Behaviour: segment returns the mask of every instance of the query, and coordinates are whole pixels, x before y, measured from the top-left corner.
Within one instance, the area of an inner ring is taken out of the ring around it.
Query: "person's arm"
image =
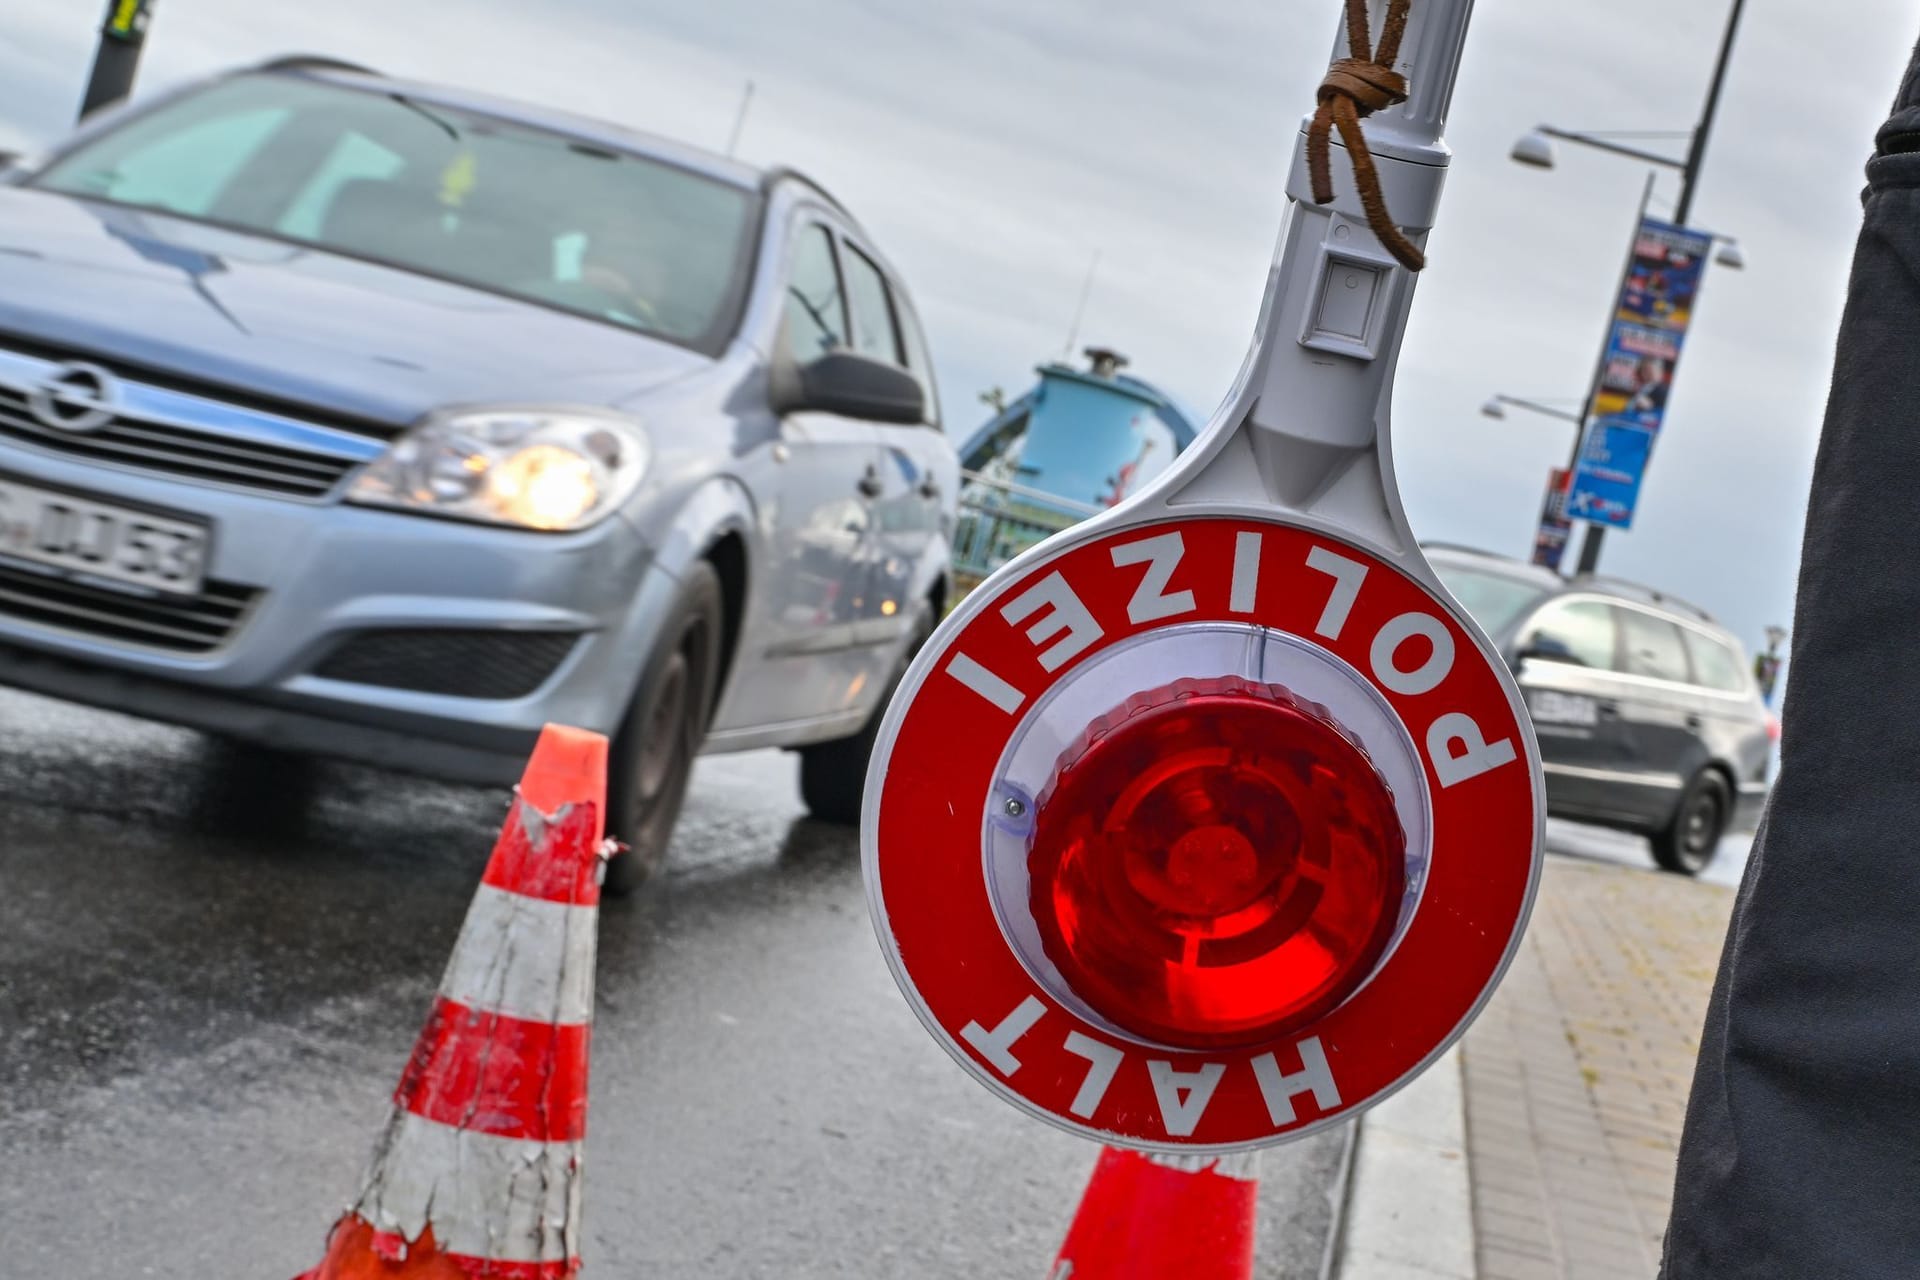
[[[1667,1280],[1920,1276],[1920,774],[1920,510],[1920,59],[1916,55],[1873,159],[1805,532],[1780,771],[1741,889],[1705,1026],[1680,1154],[1662,1275]]]

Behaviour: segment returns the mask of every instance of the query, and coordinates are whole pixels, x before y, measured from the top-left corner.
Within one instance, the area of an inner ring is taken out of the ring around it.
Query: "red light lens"
[[[1388,943],[1399,915],[1405,882],[1405,837],[1391,793],[1366,754],[1318,707],[1274,686],[1229,677],[1186,681],[1134,698],[1098,722],[1066,753],[1039,799],[1028,859],[1032,909],[1046,954],[1075,994],[1112,1023],[1147,1039],[1183,1046],[1255,1043],[1307,1023],[1338,1004],[1365,980]]]

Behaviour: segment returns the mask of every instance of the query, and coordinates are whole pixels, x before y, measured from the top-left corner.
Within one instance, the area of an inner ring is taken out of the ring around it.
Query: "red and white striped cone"
[[[459,936],[432,1011],[394,1095],[394,1108],[359,1199],[333,1230],[325,1260],[299,1280],[459,1280],[482,1276],[526,1280],[560,1280],[577,1272],[599,880],[603,860],[607,740],[584,731],[548,725],[539,740]]]
[[[1146,1154],[1109,1147],[1103,1149],[1048,1280],[1251,1280],[1254,1265],[1258,1152],[1221,1156]]]

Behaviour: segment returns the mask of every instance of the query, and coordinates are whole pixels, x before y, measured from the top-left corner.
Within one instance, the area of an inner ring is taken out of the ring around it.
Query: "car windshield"
[[[1518,578],[1469,568],[1450,563],[1435,563],[1434,568],[1448,589],[1490,635],[1498,634],[1547,591],[1539,584]]]
[[[660,160],[557,133],[404,96],[271,74],[236,77],[180,98],[76,148],[40,173],[32,184],[48,190],[165,212],[307,244],[525,299],[645,332],[712,353],[724,346],[744,291],[758,194]]]

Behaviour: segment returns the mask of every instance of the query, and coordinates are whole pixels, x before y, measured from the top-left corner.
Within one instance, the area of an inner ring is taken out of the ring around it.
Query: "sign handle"
[[[1308,126],[1304,121],[1296,141],[1286,188],[1291,207],[1267,285],[1253,343],[1229,396],[1201,437],[1140,500],[1172,509],[1204,501],[1274,506],[1335,525],[1391,553],[1411,558],[1415,546],[1398,494],[1389,444],[1389,405],[1393,375],[1413,295],[1414,272],[1401,264],[1370,228],[1345,150],[1336,139],[1332,171],[1335,198],[1325,206],[1314,203],[1307,156]],[[1370,115],[1363,125],[1387,208],[1410,243],[1422,247],[1433,224],[1450,154],[1442,138],[1473,0],[1415,0],[1396,68],[1408,78],[1408,99]],[[1344,23],[1334,45],[1336,62],[1349,53]],[[1388,5],[1375,0],[1368,7],[1376,29]]]

